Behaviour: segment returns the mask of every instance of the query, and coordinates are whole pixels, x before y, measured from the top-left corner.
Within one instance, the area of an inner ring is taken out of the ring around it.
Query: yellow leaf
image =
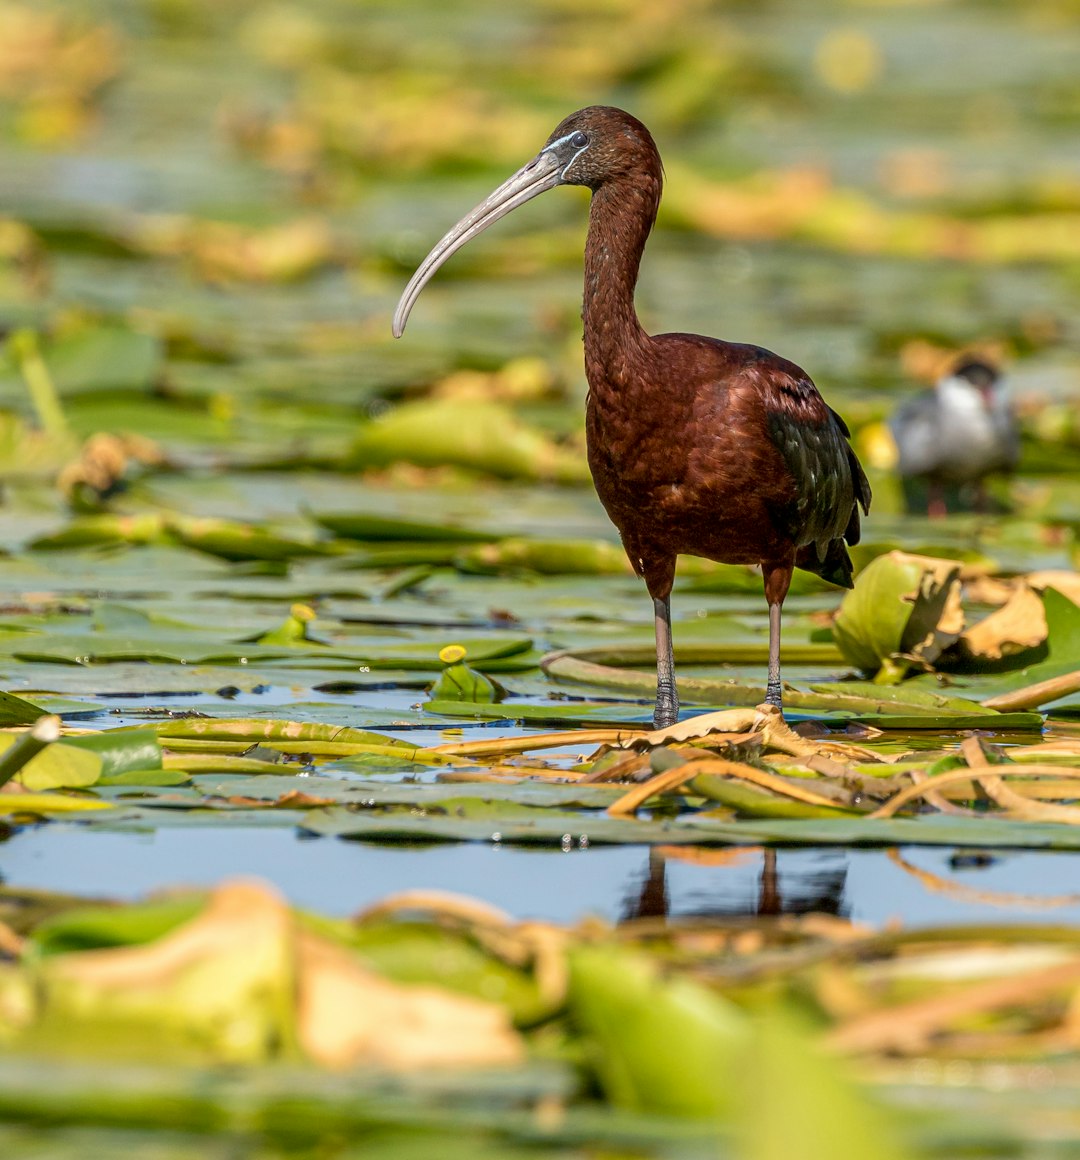
[[[884,59],[880,47],[867,33],[854,28],[838,28],[826,34],[817,46],[814,61],[816,71],[827,87],[839,93],[850,94],[862,92],[878,79],[883,69]]]
[[[422,1067],[509,1066],[523,1061],[524,1047],[505,1007],[431,986],[399,985],[371,972],[351,951],[301,927],[283,900],[260,882],[236,881],[219,887],[195,917],[154,941],[141,945],[59,954],[42,960],[37,969],[38,1011],[21,1034],[27,1045],[115,1057],[183,1062],[256,1063],[303,1054],[324,1067],[362,1065],[399,1070]]]
[[[32,814],[37,815],[110,809],[115,808],[109,803],[92,798],[61,794],[39,793],[22,793],[0,792],[0,815]]]
[[[508,1011],[501,1006],[430,986],[395,984],[363,968],[346,950],[308,933],[302,933],[299,942],[298,1036],[304,1052],[315,1061],[331,1068],[360,1064],[397,1070],[435,1067],[504,1066],[522,1063],[524,1053],[521,1039],[511,1027]]]

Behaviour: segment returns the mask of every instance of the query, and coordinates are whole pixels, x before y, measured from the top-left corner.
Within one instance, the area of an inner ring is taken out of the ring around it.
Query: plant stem
[[[10,336],[8,346],[22,374],[41,427],[49,435],[60,436],[68,434],[68,427],[54,382],[42,356],[37,334],[27,327],[16,331]]]
[[[4,752],[0,756],[0,788],[13,777],[40,751],[59,739],[61,725],[60,718],[54,715],[45,715],[40,718]]]

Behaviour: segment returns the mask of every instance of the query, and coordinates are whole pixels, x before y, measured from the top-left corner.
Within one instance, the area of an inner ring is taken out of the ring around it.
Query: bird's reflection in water
[[[848,862],[845,852],[832,850],[816,852],[813,867],[806,867],[806,852],[799,852],[801,875],[782,878],[780,870],[785,853],[772,848],[754,851],[703,852],[701,860],[706,868],[716,869],[716,859],[730,857],[731,879],[716,890],[716,879],[705,889],[683,890],[673,905],[667,864],[670,858],[684,864],[695,851],[652,848],[649,852],[644,874],[635,880],[622,907],[621,921],[645,918],[724,916],[731,917],[816,913],[846,915],[850,908],[845,898]],[[760,869],[755,881],[747,878],[745,858],[754,857]]]

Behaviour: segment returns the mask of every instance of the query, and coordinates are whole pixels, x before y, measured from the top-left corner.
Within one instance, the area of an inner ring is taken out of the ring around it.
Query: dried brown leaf
[[[1034,648],[1046,640],[1047,626],[1042,600],[1033,588],[1025,584],[1017,588],[1002,607],[963,633],[958,642],[959,650],[969,659],[983,661],[997,661]]]
[[[377,903],[357,913],[352,920],[358,924],[377,917],[383,917],[403,913],[421,913],[437,919],[444,918],[471,925],[511,927],[514,921],[505,911],[474,898],[446,891],[432,889],[403,891],[383,898]]]
[[[736,736],[756,731],[760,714],[758,709],[744,708],[733,708],[699,715],[665,728],[628,737],[618,743],[620,748],[650,749],[675,742],[693,741],[718,733],[729,734]]]
[[[1028,585],[1039,591],[1052,587],[1075,603],[1080,603],[1080,572],[1060,569],[1048,569],[1029,573],[1025,578]]]
[[[968,768],[962,768],[947,771],[929,778],[900,792],[868,816],[875,819],[891,817],[904,806],[917,799],[927,797],[928,792],[961,782],[973,781],[983,775],[979,771]],[[984,768],[1006,773],[1009,777],[1068,778],[1080,779],[1080,769],[1072,770],[1066,767],[1044,764],[1016,763],[1003,766],[988,766]]]
[[[967,984],[960,988],[879,1010],[841,1024],[827,1037],[826,1042],[835,1050],[855,1053],[894,1051],[910,1053],[923,1050],[930,1039],[959,1019],[1029,1002],[1042,996],[1080,984],[1080,956],[1066,962],[1029,972]]]

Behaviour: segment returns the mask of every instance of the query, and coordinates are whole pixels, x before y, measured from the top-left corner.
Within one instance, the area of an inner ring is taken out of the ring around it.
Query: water
[[[665,858],[642,846],[597,847],[553,853],[490,844],[386,845],[301,836],[288,829],[193,827],[123,834],[92,832],[73,822],[25,827],[0,840],[0,879],[10,888],[60,891],[86,897],[137,899],[152,891],[181,885],[210,886],[225,878],[255,875],[270,882],[295,905],[341,916],[352,914],[393,892],[436,887],[482,899],[516,917],[572,923],[593,915],[613,924],[631,917],[666,914],[672,918],[825,911],[877,927],[894,922],[912,925],[1080,920],[1080,854],[1021,852],[988,855],[923,848],[891,851],[826,848],[780,849],[772,863],[759,848],[687,850]]]

